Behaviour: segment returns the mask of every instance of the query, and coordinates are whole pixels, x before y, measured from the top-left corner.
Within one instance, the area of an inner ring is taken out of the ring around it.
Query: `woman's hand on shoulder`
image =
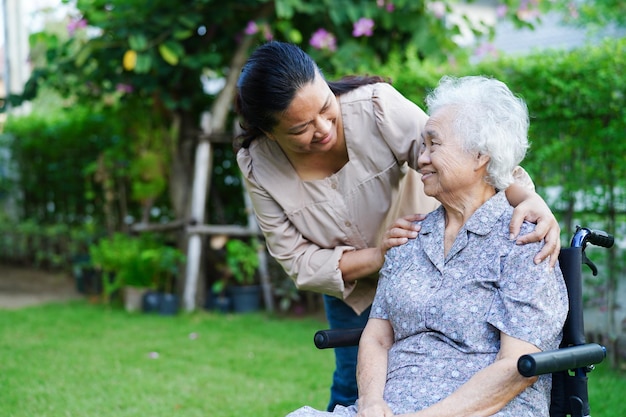
[[[375,249],[374,255],[369,258],[372,263],[378,265],[379,270],[381,268],[384,262],[386,253],[390,248],[402,245],[408,242],[409,239],[417,237],[420,227],[420,226],[413,223],[424,219],[426,215],[418,214],[412,214],[396,219],[390,227],[389,226],[383,235],[380,244],[375,248],[369,248],[368,250]]]
[[[537,193],[535,196],[520,202],[514,210],[510,224],[511,240],[517,237],[516,244],[525,244],[544,240],[545,244],[540,251],[534,258],[535,263],[540,263],[549,257],[551,267],[555,267],[561,246],[560,241],[560,227],[557,220],[544,200]],[[518,236],[522,224],[524,220],[537,224],[534,231],[522,236]]]
[[[392,225],[386,231],[383,236],[381,244],[381,248],[384,255],[388,249],[405,244],[410,239],[417,237],[419,231],[422,226],[414,224],[414,222],[423,220],[426,216],[422,214],[412,214],[414,215],[409,215],[396,219]]]

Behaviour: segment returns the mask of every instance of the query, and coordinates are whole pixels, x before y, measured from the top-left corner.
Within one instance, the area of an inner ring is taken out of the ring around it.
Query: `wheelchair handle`
[[[588,243],[598,246],[607,248],[611,248],[614,243],[614,237],[606,232],[599,230],[594,230],[577,226],[573,237],[571,241],[571,248],[581,248],[582,252],[582,263],[588,266],[591,270],[594,276],[597,276],[598,272],[596,265],[586,256],[585,250]]]
[[[577,226],[576,231],[571,241],[571,247],[580,247],[585,248],[587,243],[602,247],[609,248],[613,246],[614,242],[614,237],[606,232],[599,230],[594,230]]]
[[[596,343],[591,343],[583,345],[562,348],[555,350],[524,355],[519,358],[517,364],[518,372],[523,376],[528,377],[556,372],[564,370],[571,370],[590,366],[602,362],[606,355],[606,348]]]
[[[317,331],[314,337],[315,346],[319,349],[354,346],[358,345],[360,337],[364,329],[362,328],[353,328],[351,329],[329,329]]]

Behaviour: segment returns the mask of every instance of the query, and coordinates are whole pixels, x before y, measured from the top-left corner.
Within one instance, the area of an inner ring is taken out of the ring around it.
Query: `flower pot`
[[[94,268],[90,266],[90,257],[87,255],[78,255],[73,258],[72,265],[74,280],[75,278],[76,289],[80,294],[89,295],[100,295],[102,292],[102,284],[100,275]]]
[[[145,313],[158,313],[162,315],[174,315],[178,313],[179,308],[177,296],[175,294],[158,292],[156,291],[148,291],[143,295],[142,302],[142,308]]]
[[[124,305],[127,312],[137,312],[143,310],[143,300],[144,294],[148,293],[148,288],[142,287],[125,286],[123,289]]]
[[[232,304],[231,297],[226,294],[218,293],[212,292],[214,291],[209,291],[207,297],[205,305],[205,309],[211,311],[216,311],[220,313],[229,313],[232,309]]]
[[[101,274],[95,270],[91,268],[84,268],[75,276],[76,280],[76,287],[79,293],[87,295],[98,295],[102,294],[102,281]]]
[[[178,300],[175,294],[167,293],[162,293],[159,306],[159,313],[162,315],[173,315],[177,314],[178,310]]]
[[[223,314],[225,314],[231,312],[232,308],[232,301],[230,297],[224,296],[218,296],[215,300],[215,309],[219,312]]]
[[[161,293],[154,291],[148,291],[143,295],[142,302],[142,310],[147,313],[155,313],[159,312],[159,308],[161,301]]]
[[[261,289],[261,285],[253,285],[249,286],[234,286],[230,288],[230,292],[232,299],[234,313],[245,313],[258,311],[260,309]]]

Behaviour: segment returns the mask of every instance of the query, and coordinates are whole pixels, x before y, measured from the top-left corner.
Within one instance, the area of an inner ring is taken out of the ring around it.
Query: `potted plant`
[[[239,239],[231,239],[226,244],[226,265],[237,285],[230,286],[234,311],[239,313],[259,310],[261,289],[256,280],[256,271],[259,265],[259,259],[258,255],[259,245],[258,239],[252,238],[249,243]]]
[[[214,309],[221,313],[227,313],[231,311],[232,307],[232,303],[230,295],[228,293],[228,288],[227,284],[229,275],[225,275],[219,279],[214,282],[211,286],[211,290],[209,293],[209,299],[207,304],[209,309]]]
[[[90,263],[100,276],[103,301],[108,304],[111,300],[112,296],[122,287],[122,277],[119,273],[122,268],[122,257],[128,252],[129,242],[128,237],[121,233],[116,233],[111,236],[103,238],[89,247]]]
[[[91,263],[102,272],[103,292],[105,302],[109,302],[112,294],[119,289],[123,291],[125,307],[127,311],[153,310],[166,314],[174,314],[177,310],[177,301],[173,291],[173,282],[178,271],[180,263],[184,261],[184,255],[176,248],[163,244],[150,235],[142,235],[136,238],[119,232],[108,238],[101,239],[97,244],[90,246]],[[145,308],[147,293],[157,294],[150,299],[157,300],[154,309]]]
[[[149,312],[157,311],[162,314],[167,315],[175,314],[178,310],[178,300],[175,294],[174,288],[175,279],[179,272],[180,265],[185,261],[185,256],[180,250],[174,247],[166,245],[160,245],[160,246],[149,248],[143,251],[141,255],[142,260],[147,264],[151,266],[153,273],[153,280],[155,284],[155,289],[146,293],[143,299],[143,307],[144,311]]]
[[[274,287],[274,294],[278,299],[279,310],[284,313],[285,313],[293,309],[296,314],[303,314],[304,307],[300,303],[301,299],[299,291],[292,280],[288,278],[284,278],[277,283]]]
[[[143,246],[147,244],[140,239],[134,239],[129,242],[126,253],[122,256],[120,269],[118,272],[121,282],[124,300],[125,309],[129,312],[136,312],[142,310],[143,295],[156,287],[156,279],[157,269],[153,263],[145,255],[146,250]]]
[[[129,236],[123,233],[116,233],[109,237],[101,239],[95,244],[91,245],[89,249],[91,264],[100,272],[102,281],[103,298],[106,303],[110,303],[112,295],[122,289],[125,307],[129,311],[137,311],[141,309],[141,301],[143,294],[154,285],[154,267],[143,260],[141,254],[145,243],[143,239]]]

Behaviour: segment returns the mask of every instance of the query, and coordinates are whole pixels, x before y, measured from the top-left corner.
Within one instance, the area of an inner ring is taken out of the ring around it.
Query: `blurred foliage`
[[[566,11],[564,15],[565,22],[582,27],[588,27],[603,28],[610,24],[622,27],[626,26],[626,3],[622,0],[589,0],[583,1],[561,0],[552,0],[553,7],[559,9]]]
[[[418,72],[420,63],[466,62],[472,50],[459,47],[457,38],[461,32],[470,37],[492,37],[494,29],[464,15],[454,1],[356,0],[305,2],[298,0],[249,0],[225,3],[213,0],[190,0],[179,2],[160,0],[63,0],[75,7],[64,22],[48,20],[44,30],[30,37],[32,74],[21,97],[11,97],[9,102],[15,105],[53,90],[62,96],[59,106],[69,109],[65,121],[73,119],[72,109],[80,107],[88,118],[101,118],[106,131],[94,126],[83,132],[60,132],[49,117],[50,138],[61,144],[60,137],[88,139],[98,149],[85,149],[85,143],[71,149],[81,155],[75,167],[65,171],[66,175],[89,176],[79,190],[71,190],[70,196],[82,195],[73,204],[82,204],[85,211],[103,221],[109,231],[124,230],[128,222],[180,219],[188,216],[193,178],[194,152],[200,133],[199,122],[201,113],[211,110],[214,117],[210,130],[229,132],[235,122],[232,110],[233,84],[248,53],[260,43],[273,39],[296,42],[314,57],[330,78],[355,71],[368,72],[392,62],[411,63]],[[208,221],[219,223],[245,223],[246,219],[235,158],[229,145],[216,145]],[[538,15],[538,5],[524,0],[503,0],[496,17],[512,20],[517,26],[532,26]],[[70,146],[51,146],[39,155],[28,155],[28,147],[16,145],[15,156],[19,165],[33,156],[45,161],[41,169],[53,172],[60,156],[72,157]],[[21,128],[19,120],[5,127],[14,137],[25,136],[34,144],[38,139]],[[61,195],[52,187],[56,197],[38,196],[28,205],[41,208]],[[30,175],[20,166],[20,182],[32,191],[32,180],[42,172]],[[80,212],[79,208],[65,209],[65,205],[52,207],[55,217],[64,212]],[[44,221],[53,220],[49,210],[35,214]],[[31,209],[27,208],[22,216],[32,217]],[[94,206],[103,208],[104,214],[95,213]],[[325,43],[320,41],[320,33],[326,33]],[[30,119],[24,119],[22,127],[31,124]],[[61,180],[59,173],[50,178]],[[62,114],[51,110],[51,116]]]
[[[153,234],[143,234],[139,236],[132,236],[122,233],[114,233],[113,235],[101,239],[89,246],[90,263],[101,275],[104,301],[108,302],[115,291],[127,286],[164,290],[170,293],[174,285],[174,281],[185,258],[184,254],[178,249],[166,244],[161,237]]]
[[[10,195],[17,199],[17,220],[9,219],[3,226],[8,231],[2,243],[32,256],[32,242],[44,242],[44,232],[54,235],[58,223],[71,228],[119,231],[138,221],[163,222],[187,217],[201,113],[224,114],[223,121],[216,117],[213,133],[229,132],[235,122],[232,107],[233,83],[248,52],[269,38],[297,43],[314,57],[329,79],[356,72],[389,76],[398,90],[419,105],[442,74],[488,73],[501,79],[527,101],[531,114],[531,140],[534,144],[524,163],[540,191],[561,215],[568,232],[577,216],[600,214],[600,228],[619,234],[618,216],[624,211],[624,103],[624,40],[615,40],[569,52],[546,52],[522,58],[503,58],[473,66],[468,64],[473,49],[459,47],[456,41],[464,21],[473,36],[487,40],[494,35],[493,29],[452,13],[453,1],[323,0],[308,3],[301,0],[245,0],[234,2],[211,0],[168,1],[164,0],[67,0],[76,5],[76,12],[61,26],[57,24],[30,37],[33,72],[22,96],[8,97],[4,104],[18,105],[23,99],[45,104],[29,116],[10,115],[0,142],[11,151],[10,168],[0,167],[0,197]],[[209,223],[244,224],[246,219],[238,170],[230,144],[216,143],[207,216]],[[564,1],[504,0],[496,10],[495,18],[511,19],[517,26],[529,26],[542,17],[538,9],[565,8]],[[623,1],[587,1],[577,12],[581,22],[623,24]],[[51,103],[43,100],[51,89],[60,95]],[[357,25],[372,22],[371,36],[365,28],[356,33]]]
[[[494,29],[469,17],[451,1],[430,2],[406,0],[355,0],[304,2],[300,0],[250,0],[226,3],[213,0],[190,0],[178,2],[163,0],[64,0],[75,5],[77,12],[68,23],[69,36],[53,31],[33,36],[33,42],[41,50],[41,43],[48,45],[40,52],[30,84],[32,93],[41,82],[53,86],[66,96],[95,99],[98,103],[109,103],[125,95],[139,96],[153,104],[175,110],[205,110],[214,98],[203,91],[201,80],[224,77],[239,69],[230,65],[245,36],[254,36],[255,43],[272,39],[283,40],[299,44],[314,56],[324,70],[332,73],[358,71],[386,62],[390,54],[411,50],[413,56],[438,62],[467,56],[468,50],[459,47],[455,38],[463,31],[467,36],[492,37]],[[512,20],[517,26],[531,26],[539,14],[528,14],[529,10],[539,8],[538,4],[521,0],[505,0],[500,3],[500,18]],[[334,41],[323,45],[314,42],[321,29]],[[358,29],[363,20],[372,24],[371,32]]]
[[[72,272],[73,266],[87,255],[89,246],[101,236],[103,232],[90,222],[80,225],[69,225],[62,223],[47,225],[42,225],[34,219],[28,219],[18,222],[0,215],[0,262],[49,270]]]
[[[249,243],[239,239],[230,239],[226,244],[226,264],[236,282],[240,285],[252,285],[256,283],[255,276],[256,271],[259,265],[259,256],[258,258],[259,243],[256,238],[252,238]]]
[[[95,161],[100,153],[115,146],[120,143],[120,126],[115,114],[95,113],[85,106],[77,106],[72,108],[62,109],[52,109],[45,113],[34,113],[21,117],[10,117],[4,127],[5,133],[0,137],[4,146],[9,149],[12,163],[11,174],[3,179],[6,188],[20,191],[14,194],[18,199],[20,217],[36,219],[40,223],[53,223],[80,224],[90,219],[97,211],[98,200],[93,201],[89,198],[88,191],[93,185],[88,186],[85,180],[85,174],[89,165]]]
[[[617,212],[626,212],[626,165],[623,158],[626,153],[626,142],[623,137],[626,127],[626,38],[605,41],[597,45],[584,47],[571,51],[549,51],[520,58],[504,58],[494,62],[485,62],[474,70],[492,75],[504,81],[527,102],[531,118],[530,136],[532,147],[524,164],[542,190],[548,195],[550,188],[558,187],[559,191],[551,200],[551,207],[566,214],[562,219],[567,226],[568,232],[572,230],[572,215],[588,212],[606,216],[608,222]],[[616,223],[605,225],[610,233],[616,233]]]

